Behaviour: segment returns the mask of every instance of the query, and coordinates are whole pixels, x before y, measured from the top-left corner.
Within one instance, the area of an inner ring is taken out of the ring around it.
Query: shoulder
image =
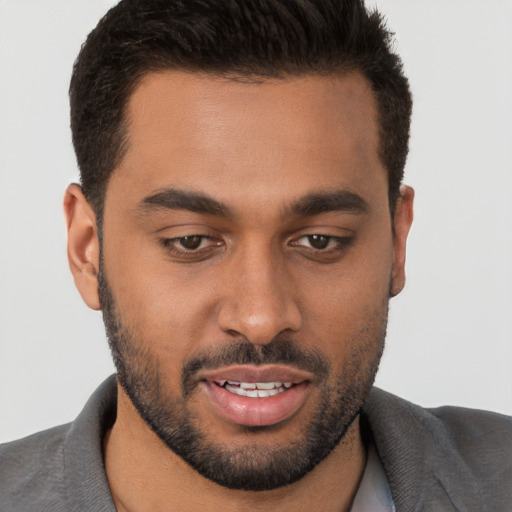
[[[64,453],[65,440],[71,425],[63,425],[30,436],[16,441],[0,445],[0,494],[3,498],[0,502],[0,510],[17,511],[22,511],[36,510],[41,503],[45,503],[48,510],[65,510],[64,481],[65,468]]]
[[[426,409],[426,413],[431,419],[432,423],[439,427],[442,426],[443,431],[462,452],[469,451],[468,455],[478,455],[478,447],[485,447],[486,451],[493,446],[501,450],[506,447],[512,448],[512,417],[488,411],[449,406],[432,409]],[[503,454],[512,459],[512,450]]]
[[[392,488],[402,498],[413,497],[417,500],[426,502],[445,499],[459,506],[467,503],[465,510],[483,510],[506,511],[512,500],[512,417],[491,412],[448,406],[430,409],[421,407],[379,389],[373,389],[363,409]]]
[[[492,433],[502,434],[509,440],[512,436],[512,416],[505,415],[489,411],[452,406],[445,406],[434,408],[424,408],[392,394],[377,388],[373,388],[365,405],[365,410],[369,409],[379,417],[395,416],[398,421],[417,423],[429,430],[441,431],[448,435],[454,436],[459,440],[463,439],[488,442],[493,440]],[[488,434],[482,436],[483,431]]]
[[[0,445],[0,512],[29,512],[50,511],[54,512],[115,511],[104,469],[102,446],[104,435],[115,418],[117,389],[115,377],[113,375],[97,388],[75,420],[69,424],[53,428],[13,442]]]
[[[475,479],[480,482],[488,482],[488,487],[494,489],[499,494],[506,492],[512,501],[512,417],[492,412],[456,407],[446,406],[434,409],[427,409],[426,414],[430,415],[434,432],[439,432],[438,438],[444,441],[445,445],[449,445],[471,471]],[[508,490],[500,489],[500,483]]]
[[[408,433],[412,435],[420,435],[427,439],[436,440],[444,443],[448,442],[461,453],[466,454],[471,458],[477,456],[478,461],[479,449],[484,449],[487,454],[493,447],[499,450],[499,455],[511,457],[512,452],[501,453],[503,448],[508,447],[512,448],[512,417],[494,412],[450,406],[446,406],[435,408],[424,408],[381,390],[374,388],[364,408],[370,409],[370,415],[374,420],[374,427],[379,428],[381,418],[388,422],[392,421],[399,427],[416,427],[413,431]]]

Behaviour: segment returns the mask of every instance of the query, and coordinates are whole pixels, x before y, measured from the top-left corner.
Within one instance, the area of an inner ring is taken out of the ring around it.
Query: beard
[[[163,386],[164,376],[158,359],[151,349],[151,340],[138,339],[123,324],[104,272],[100,266],[99,291],[105,327],[119,382],[141,417],[166,446],[204,477],[222,486],[232,489],[251,491],[272,490],[298,481],[329,455],[341,440],[356,418],[373,384],[384,346],[388,308],[386,299],[379,311],[371,312],[355,339],[348,340],[352,348],[341,369],[335,375],[327,358],[319,350],[306,350],[297,342],[278,336],[266,345],[255,345],[243,338],[198,354],[184,362],[181,374],[181,388],[173,393]],[[199,371],[235,364],[286,364],[315,374],[320,399],[308,422],[304,424],[299,435],[287,444],[263,445],[258,439],[259,433],[277,431],[281,425],[261,426],[238,426],[245,431],[245,443],[243,447],[234,448],[211,439],[207,430],[202,428],[199,419],[193,414],[188,406],[198,389],[196,376]]]

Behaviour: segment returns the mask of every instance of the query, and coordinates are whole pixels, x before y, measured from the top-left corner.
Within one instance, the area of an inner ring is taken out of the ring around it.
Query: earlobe
[[[413,220],[413,211],[414,191],[411,187],[403,185],[400,190],[400,196],[396,204],[393,222],[394,226],[393,244],[394,250],[392,274],[390,292],[391,298],[399,294],[402,290],[405,284],[405,266],[407,237]]]
[[[89,203],[85,197],[79,185],[71,183],[66,190],[64,198],[64,209],[68,238],[67,248],[69,265],[77,288],[84,301],[91,309],[100,310],[100,303],[98,289],[99,255],[99,243],[97,231],[96,217]]]

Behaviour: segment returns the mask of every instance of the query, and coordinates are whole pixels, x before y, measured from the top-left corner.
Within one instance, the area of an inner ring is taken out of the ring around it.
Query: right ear
[[[99,243],[97,229],[96,217],[89,203],[83,194],[80,186],[76,184],[70,184],[66,190],[64,198],[64,208],[68,237],[67,249],[69,265],[77,288],[85,303],[93,310],[101,310],[98,288],[99,258]]]

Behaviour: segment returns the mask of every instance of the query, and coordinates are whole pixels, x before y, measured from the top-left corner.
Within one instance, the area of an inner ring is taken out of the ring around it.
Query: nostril
[[[228,329],[224,332],[230,336],[235,338],[239,338],[241,337],[246,338],[242,334],[237,331],[233,329]]]

